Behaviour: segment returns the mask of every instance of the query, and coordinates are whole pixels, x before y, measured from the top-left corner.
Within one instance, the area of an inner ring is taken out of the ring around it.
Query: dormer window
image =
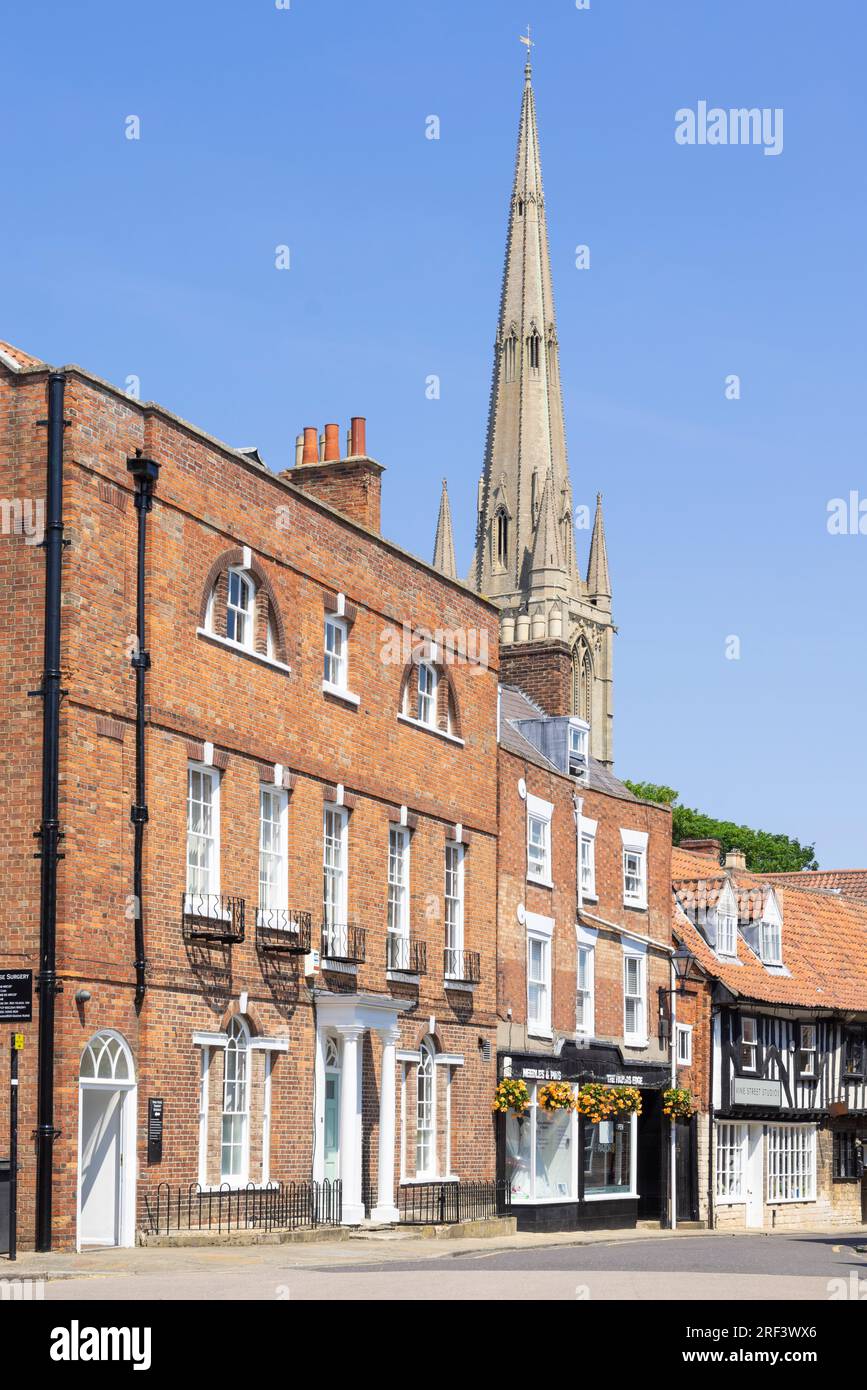
[[[580,777],[586,773],[588,765],[588,747],[589,729],[585,726],[571,721],[569,727],[568,770],[570,775]]]
[[[432,727],[436,727],[437,701],[437,673],[434,667],[426,662],[421,662],[418,668],[418,692],[416,716],[419,722]]]
[[[760,947],[761,959],[765,965],[778,966],[782,964],[781,925],[777,919],[763,920],[760,925]]]
[[[228,639],[248,648],[253,647],[254,625],[254,587],[249,578],[241,570],[229,569],[228,576],[227,619],[226,634]]]
[[[719,913],[717,921],[717,952],[722,955],[735,957],[737,953],[737,920],[735,916],[729,913]]]

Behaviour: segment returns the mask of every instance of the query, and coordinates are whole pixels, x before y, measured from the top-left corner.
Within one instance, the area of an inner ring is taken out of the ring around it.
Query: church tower
[[[591,721],[591,754],[608,766],[613,760],[612,655],[614,629],[601,497],[597,500],[586,579],[582,577],[576,552],[572,492],[568,469],[557,334],[534,96],[528,48],[494,363],[484,469],[480,484],[472,586],[500,607],[501,679],[521,688],[551,715],[577,714]]]

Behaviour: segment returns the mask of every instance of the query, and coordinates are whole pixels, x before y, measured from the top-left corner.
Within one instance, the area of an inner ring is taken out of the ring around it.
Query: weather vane
[[[519,41],[527,47],[527,59],[530,60],[530,50],[535,44],[531,37],[531,28],[528,23],[526,36],[523,35],[519,36]]]

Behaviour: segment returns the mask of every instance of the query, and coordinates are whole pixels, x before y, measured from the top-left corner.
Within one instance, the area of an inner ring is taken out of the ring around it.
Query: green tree
[[[804,845],[784,834],[776,834],[721,820],[680,804],[678,792],[670,787],[653,783],[625,781],[625,785],[639,798],[672,807],[672,841],[677,846],[682,840],[712,838],[720,841],[723,851],[739,849],[744,852],[748,869],[754,873],[793,872],[818,869],[814,844]]]

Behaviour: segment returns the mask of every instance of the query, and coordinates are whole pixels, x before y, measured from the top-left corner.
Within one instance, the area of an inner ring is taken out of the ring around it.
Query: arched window
[[[499,566],[506,568],[508,563],[509,519],[505,509],[499,508],[496,514],[496,561]]]
[[[517,361],[517,338],[513,330],[503,345],[504,367],[504,378],[507,383],[512,382],[516,379]]]
[[[96,1034],[87,1045],[81,1057],[80,1076],[82,1080],[129,1082],[135,1080],[131,1057],[124,1041],[116,1034],[105,1031]]]
[[[254,556],[246,548],[225,552],[215,561],[208,576],[200,610],[200,629],[223,642],[282,664],[287,664],[285,636],[272,585],[266,573]]]
[[[246,1024],[240,1016],[234,1016],[228,1028],[228,1042],[224,1052],[224,1067],[221,1145],[221,1181],[240,1186],[247,1182],[248,1173],[249,1131],[249,1032]]]
[[[517,202],[517,213],[519,217],[523,216],[524,212],[524,203],[523,199],[519,198]]]
[[[430,662],[420,662],[418,668],[418,687],[416,716],[418,721],[429,726],[437,726],[437,687],[438,681],[436,669]]]
[[[416,1162],[417,1177],[434,1176],[436,1172],[436,1097],[434,1051],[432,1043],[427,1039],[421,1044],[417,1076]]]
[[[404,669],[400,696],[399,717],[415,724],[460,738],[461,734],[459,710],[452,677],[448,666],[432,655],[419,656],[417,653]],[[455,659],[474,656],[474,651],[460,649],[455,645]],[[453,659],[446,652],[445,661]]]
[[[541,340],[538,334],[534,332],[527,339],[527,350],[529,371],[532,376],[538,377],[540,371],[541,349]]]
[[[579,639],[573,649],[572,662],[572,713],[591,723],[592,705],[592,690],[593,676],[591,656],[588,648],[583,639]]]

